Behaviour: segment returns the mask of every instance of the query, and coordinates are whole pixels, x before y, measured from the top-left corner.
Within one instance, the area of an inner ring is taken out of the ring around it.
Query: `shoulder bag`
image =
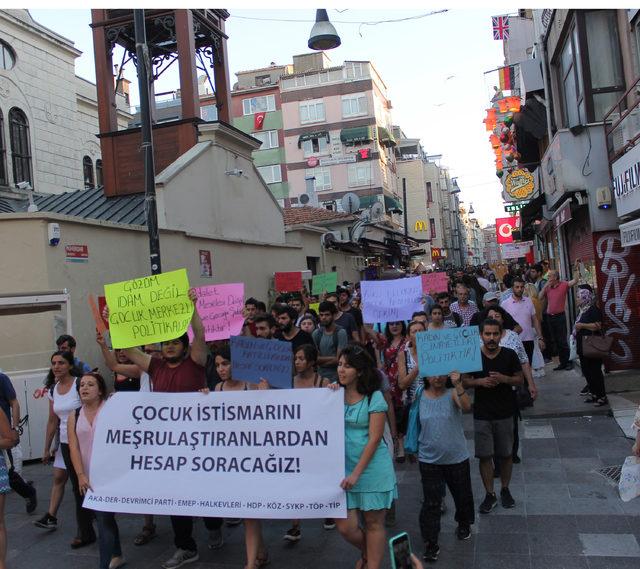
[[[592,359],[604,359],[608,357],[611,350],[614,339],[601,333],[582,337],[582,353],[584,357]]]

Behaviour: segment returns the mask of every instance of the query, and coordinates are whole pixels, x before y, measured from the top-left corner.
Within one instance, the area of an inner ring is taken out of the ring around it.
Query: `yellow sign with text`
[[[106,300],[109,311],[109,325],[112,344],[113,348],[126,348],[176,339],[186,333],[193,315],[194,305],[188,297],[189,283],[186,268],[174,271],[111,284],[104,286]]]
[[[528,199],[532,197],[535,189],[535,185],[534,176],[527,169],[516,169],[508,174],[505,180],[505,192],[512,198],[520,200]]]

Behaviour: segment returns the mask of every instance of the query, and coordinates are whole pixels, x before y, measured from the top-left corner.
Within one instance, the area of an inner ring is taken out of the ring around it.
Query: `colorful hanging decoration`
[[[486,111],[484,122],[486,130],[490,132],[489,141],[495,156],[496,176],[502,178],[505,168],[509,171],[516,167],[521,157],[517,150],[517,140],[513,114],[520,111],[521,104],[520,97],[513,95],[505,97],[500,90],[496,90],[496,95],[492,100],[492,107]]]

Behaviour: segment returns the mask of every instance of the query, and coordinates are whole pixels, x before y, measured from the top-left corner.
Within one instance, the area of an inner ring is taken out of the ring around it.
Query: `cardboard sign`
[[[273,339],[271,340],[246,336],[232,336],[230,341],[232,369],[232,377],[237,380],[242,380],[258,384],[264,377],[272,387],[283,388],[292,388],[292,366],[293,360],[292,343]]]
[[[317,295],[322,294],[323,292],[332,293],[337,291],[337,272],[330,272],[328,273],[314,275],[312,279],[312,294]]]
[[[311,303],[309,304],[309,308],[310,310],[314,310],[316,314],[318,314],[320,302],[316,303]]]
[[[96,326],[96,328],[101,335],[104,335],[107,331],[107,327],[102,317],[99,307],[93,294],[88,294],[88,301]]]
[[[104,286],[109,313],[109,323],[112,344],[113,348],[126,348],[175,339],[186,333],[193,314],[194,306],[188,296],[189,284],[186,269],[180,269],[175,271],[109,284]]]
[[[424,273],[421,275],[422,283],[422,289],[425,294],[429,294],[432,292],[447,292],[448,290],[449,278],[446,272],[434,272],[430,273]]]
[[[481,342],[479,335],[479,329],[476,325],[467,327],[451,328],[418,332],[416,336],[419,372],[421,377],[445,375],[453,371],[457,371],[461,373],[474,372],[482,369]]]
[[[346,494],[339,486],[345,475],[344,399],[342,390],[316,389],[199,393],[116,393],[105,402],[96,425],[89,473],[91,485],[83,505],[93,510],[123,513],[270,519],[290,519],[293,511],[296,518],[346,518]]]
[[[198,299],[196,305],[205,329],[205,341],[223,340],[240,334],[244,321],[243,311],[244,305],[244,283],[231,283],[196,288]],[[190,340],[193,336],[191,329],[189,329]]]
[[[276,292],[296,292],[301,291],[303,287],[302,280],[302,273],[298,271],[299,272],[276,272],[274,278],[275,283],[274,285]]]
[[[364,322],[372,324],[405,320],[410,320],[413,313],[423,309],[422,301],[422,280],[419,276],[392,280],[370,281],[361,281],[361,287],[362,305]]]

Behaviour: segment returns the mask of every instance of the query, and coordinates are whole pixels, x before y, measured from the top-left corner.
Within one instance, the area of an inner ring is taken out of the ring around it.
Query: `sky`
[[[472,202],[476,217],[485,225],[504,215],[500,183],[495,174],[494,158],[482,120],[489,105],[492,84],[486,82],[484,73],[503,64],[502,42],[492,39],[491,16],[518,11],[492,8],[472,9],[456,8],[443,13],[417,17],[440,9],[439,8],[382,10],[328,9],[329,17],[341,38],[342,46],[327,53],[333,64],[339,65],[346,60],[371,60],[386,85],[393,105],[392,114],[393,123],[399,125],[409,138],[420,138],[427,154],[443,154],[442,163],[450,168],[462,191],[461,198],[467,206]],[[227,22],[229,69],[233,84],[236,71],[265,67],[273,61],[279,64],[291,63],[293,55],[308,53],[307,42],[315,16],[315,9],[230,9],[231,16]],[[89,10],[71,9],[43,10],[29,10],[36,21],[73,41],[82,54],[76,61],[76,74],[94,82],[95,75]],[[167,73],[164,82],[157,85],[156,92],[178,88],[177,75]],[[361,22],[376,22],[412,17],[405,21],[362,25]],[[135,80],[135,71],[130,67],[126,78]]]

